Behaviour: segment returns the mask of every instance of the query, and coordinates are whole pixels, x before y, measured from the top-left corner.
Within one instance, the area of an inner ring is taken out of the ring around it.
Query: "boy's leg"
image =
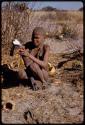
[[[51,85],[45,81],[49,80],[48,79],[48,72],[45,70],[40,68],[38,64],[34,63],[30,65],[31,72],[33,72],[35,78],[36,79],[32,78],[31,77],[31,81],[33,85],[36,90],[39,88],[41,89],[42,88],[43,89],[48,88],[48,85]],[[39,78],[40,79],[40,80],[42,83],[42,84],[37,82],[39,82]],[[37,79],[38,77],[38,80],[35,80]],[[38,84],[39,84],[39,85],[38,86]],[[41,84],[41,85],[40,86],[40,84]],[[36,87],[37,87],[37,88],[36,89]]]
[[[19,69],[18,74],[19,79],[23,79],[21,80],[25,79],[28,79],[28,77],[25,70],[20,70]]]
[[[33,90],[37,91],[36,90],[42,89],[42,82],[38,81],[40,80],[35,80],[34,77],[30,77],[31,82],[33,89]]]
[[[19,83],[23,84],[24,85],[29,85],[27,86],[32,87],[32,84],[30,82],[30,73],[29,75],[28,71],[24,70],[20,70],[19,72],[18,70],[18,77]],[[27,68],[27,70],[28,70],[28,69]]]
[[[42,71],[45,81],[47,81],[49,76],[47,71],[44,69],[42,69]]]
[[[49,81],[48,80],[49,76],[47,71],[44,69],[42,69],[42,71],[45,81],[43,84],[43,89],[47,88],[49,88],[47,87],[51,85]]]
[[[36,78],[37,77],[42,81],[40,82],[45,82],[45,81],[42,70],[40,68],[38,64],[34,63],[33,62],[30,66],[30,68]]]

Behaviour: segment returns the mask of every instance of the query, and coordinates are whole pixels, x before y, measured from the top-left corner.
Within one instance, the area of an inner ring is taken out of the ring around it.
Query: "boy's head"
[[[43,43],[45,36],[45,32],[43,28],[41,27],[36,27],[33,31],[32,36],[32,40],[35,46],[37,47],[41,44]]]

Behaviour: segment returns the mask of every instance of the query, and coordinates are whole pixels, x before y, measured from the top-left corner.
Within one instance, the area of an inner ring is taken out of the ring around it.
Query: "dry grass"
[[[27,32],[28,34],[29,24],[29,12],[24,10],[23,12],[18,12],[9,10],[6,10],[2,11],[2,48],[4,48],[8,50],[9,47],[10,49],[12,41],[16,38],[22,41],[23,42],[27,40],[28,39],[28,35]]]
[[[68,21],[72,23],[82,23],[83,21],[83,13],[79,11],[61,11],[59,12],[60,11],[56,12],[56,20],[62,22],[67,22]]]
[[[53,12],[45,11],[47,12],[41,11],[36,11],[32,13],[36,16],[35,17],[35,21],[37,16],[37,21],[39,25],[44,26],[48,34],[48,37],[52,38],[51,37],[59,38],[60,33],[61,34],[64,34],[64,37],[70,37],[74,39],[78,38],[79,37],[80,37],[79,29],[79,25],[82,25],[83,23],[83,12],[81,11],[82,12],[78,11],[51,11]],[[83,33],[83,28],[81,33],[82,35]],[[33,19],[34,18],[32,15],[31,19]],[[32,22],[33,24],[36,22]],[[46,23],[47,22],[49,23]]]
[[[41,20],[46,21],[48,20],[51,21],[58,23],[61,23],[69,21],[75,23],[82,23],[83,21],[83,11],[51,11],[53,12],[45,11],[47,12],[43,11],[37,11],[33,12],[36,13],[36,16],[39,16]]]
[[[22,12],[16,10],[12,10],[7,9],[3,10],[1,14],[2,14],[2,46],[2,50],[6,50],[5,49],[7,50],[2,52],[9,54],[9,49],[11,46],[12,41],[16,38],[20,40],[23,43],[27,42],[31,37],[32,30],[37,26],[41,26],[45,28],[46,28],[46,32],[48,32],[50,37],[55,37],[59,34],[64,34],[64,36],[66,36],[70,37],[75,38],[79,36],[79,30],[77,30],[77,23],[79,23],[83,24],[83,13],[79,11],[52,11],[52,14],[51,12],[39,11],[33,11],[30,15],[30,10],[28,9],[22,11]]]
[[[71,23],[73,24],[67,23],[63,25],[62,35],[63,33],[65,37],[70,37],[74,39],[78,38],[79,34],[80,33],[78,29],[78,25],[76,24],[75,24]]]

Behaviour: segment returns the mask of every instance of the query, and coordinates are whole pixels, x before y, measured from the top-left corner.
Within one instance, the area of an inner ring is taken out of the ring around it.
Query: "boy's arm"
[[[22,57],[24,61],[25,66],[27,67],[34,62],[31,58],[29,58],[29,49],[24,49],[22,50],[21,48],[20,52],[21,50],[20,55],[22,55]],[[38,51],[38,49],[33,49],[30,53],[32,56],[36,56],[36,55]],[[26,55],[28,56],[25,56]]]
[[[30,66],[34,61],[28,57],[24,56],[23,57],[24,63],[26,67]],[[33,56],[35,56],[37,52],[36,50],[33,50],[29,53]]]
[[[35,57],[33,55],[29,54],[29,58],[35,62],[39,65],[44,68],[46,68],[48,63],[48,59],[50,47],[49,46],[45,46],[45,53],[43,61],[41,61]]]
[[[19,54],[21,55],[24,62],[24,64],[27,68],[30,64],[34,63],[33,62],[28,56],[24,56],[24,55],[28,55],[29,53],[29,49],[24,47],[26,46],[24,45],[20,48],[19,49]]]

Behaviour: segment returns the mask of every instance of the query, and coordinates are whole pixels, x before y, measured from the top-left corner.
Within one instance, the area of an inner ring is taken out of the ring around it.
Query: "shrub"
[[[65,37],[70,37],[74,39],[78,38],[79,32],[77,26],[77,24],[69,23],[65,24],[63,26],[62,35],[63,33]]]

